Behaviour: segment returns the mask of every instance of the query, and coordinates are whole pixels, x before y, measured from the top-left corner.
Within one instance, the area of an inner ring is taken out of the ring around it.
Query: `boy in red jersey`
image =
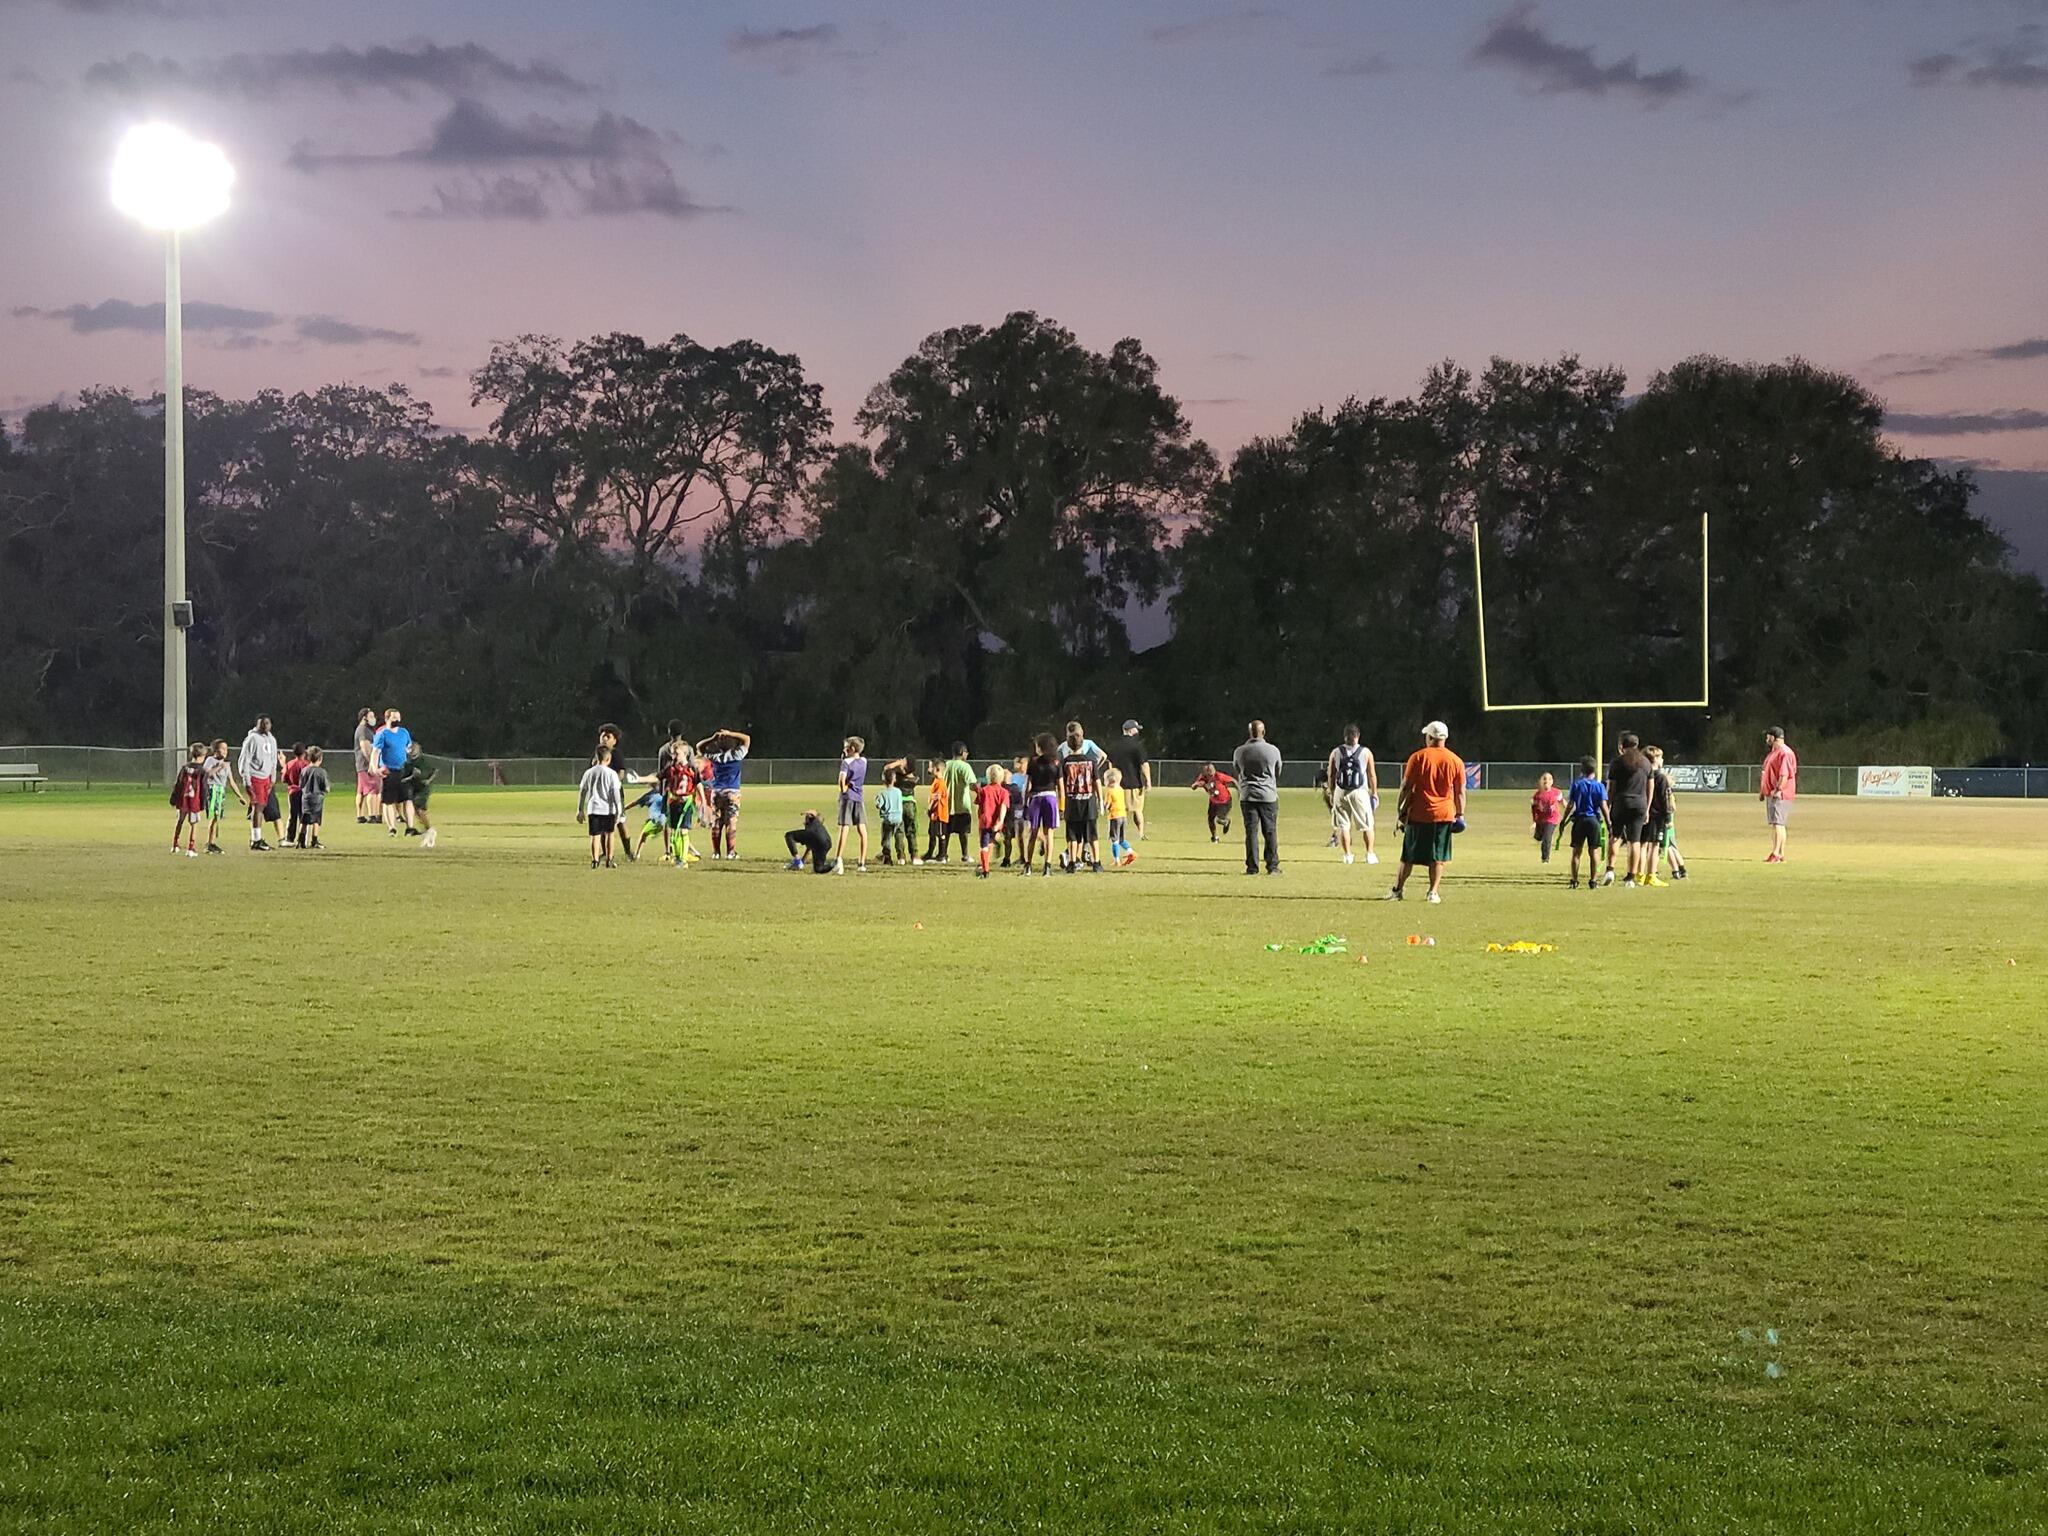
[[[996,763],[987,768],[986,780],[974,793],[979,826],[979,845],[977,878],[989,879],[993,849],[1003,835],[1009,818],[1010,793],[1008,772]]]
[[[187,832],[186,856],[198,858],[196,841],[198,825],[204,814],[206,798],[206,746],[195,741],[188,746],[188,760],[178,770],[170,796],[170,803],[177,813],[171,841],[171,850],[175,856],[181,851],[178,845],[180,831]]]

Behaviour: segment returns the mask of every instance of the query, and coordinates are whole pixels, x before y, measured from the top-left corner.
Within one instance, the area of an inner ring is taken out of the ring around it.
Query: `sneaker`
[[[1341,862],[1344,865],[1349,866],[1354,863],[1354,855],[1349,853],[1342,855]]]
[[[1376,853],[1368,853],[1364,862],[1368,865],[1378,865],[1380,861]]]
[[[1425,900],[1428,904],[1440,904],[1441,900],[1439,892],[1433,890],[1426,893]]]
[[[405,837],[419,837],[424,835],[418,828],[412,827],[408,827],[405,831]]]
[[[604,867],[607,869],[616,869],[618,866],[614,858],[609,857],[604,860]]]
[[[1127,851],[1121,861],[1121,867],[1128,868],[1135,864],[1137,860],[1137,856],[1135,852]]]
[[[1653,888],[1664,888],[1670,883],[1653,874],[1648,879],[1646,884]]]
[[[596,871],[600,866],[600,862],[597,858],[592,858],[590,865],[591,870]]]
[[[1598,883],[1602,886],[1612,886],[1615,880],[1615,876],[1613,870],[1607,870]]]
[[[315,851],[324,851],[324,843],[315,838],[310,845],[310,848]]]
[[[989,878],[989,871],[982,869],[975,870],[975,878],[981,879],[985,879]]]
[[[1399,902],[1405,900],[1403,891],[1398,888],[1392,888],[1381,900]]]
[[[1783,856],[1774,853],[1767,856],[1764,862],[1768,864],[1776,864],[1784,862]]]
[[[843,876],[845,872],[843,860],[835,859],[830,869],[830,873],[837,876]]]
[[[224,850],[216,843],[209,843],[206,848],[206,853],[215,855],[222,854]]]
[[[868,872],[866,863],[863,861],[856,864],[856,872],[860,874],[864,874]]]
[[[1248,876],[1254,876],[1258,875],[1259,871],[1256,866],[1247,866],[1243,873]]]
[[[388,835],[392,837],[399,837],[399,828],[394,825],[388,829]]]
[[[1277,865],[1268,869],[1265,873],[1270,877],[1277,877],[1283,874],[1282,869]]]
[[[178,856],[183,850],[179,848],[176,844],[173,844],[170,850],[174,856]]]
[[[922,857],[914,857],[911,861],[912,867],[922,867],[924,861]],[[1028,872],[1028,864],[1025,872]]]
[[[629,863],[635,863],[639,862],[639,856],[632,848],[623,849],[626,858]]]
[[[426,833],[422,844],[423,848],[432,848],[436,846],[437,838],[437,829],[429,829]]]
[[[805,860],[802,857],[791,858],[785,866],[786,870],[793,872],[799,871],[803,868]]]
[[[1622,877],[1620,884],[1622,888],[1634,888],[1638,883],[1632,875]]]
[[[250,845],[252,851],[271,851],[271,845],[264,841],[258,840]]]
[[[1568,884],[1568,889],[1575,890],[1579,888],[1580,882],[1576,877],[1572,877]]]

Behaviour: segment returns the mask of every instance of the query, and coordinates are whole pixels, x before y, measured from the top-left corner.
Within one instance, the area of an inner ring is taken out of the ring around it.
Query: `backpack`
[[[1337,763],[1335,787],[1343,792],[1362,788],[1365,783],[1365,753],[1363,747],[1339,747],[1337,751]]]

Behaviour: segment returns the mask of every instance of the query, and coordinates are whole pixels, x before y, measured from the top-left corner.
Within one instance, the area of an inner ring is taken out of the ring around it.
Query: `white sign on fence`
[[[1727,769],[1721,765],[1672,764],[1668,769],[1674,791],[1695,792],[1725,792]]]
[[[1934,772],[1930,766],[1863,766],[1858,768],[1857,791],[1858,796],[1900,798],[1927,798],[1933,795]]]

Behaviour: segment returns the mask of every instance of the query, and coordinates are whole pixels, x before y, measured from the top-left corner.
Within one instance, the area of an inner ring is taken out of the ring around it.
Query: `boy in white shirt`
[[[621,779],[611,764],[612,752],[610,746],[599,746],[595,760],[583,776],[579,786],[577,819],[585,824],[590,840],[591,868],[617,868],[612,853],[612,838],[624,809]]]

